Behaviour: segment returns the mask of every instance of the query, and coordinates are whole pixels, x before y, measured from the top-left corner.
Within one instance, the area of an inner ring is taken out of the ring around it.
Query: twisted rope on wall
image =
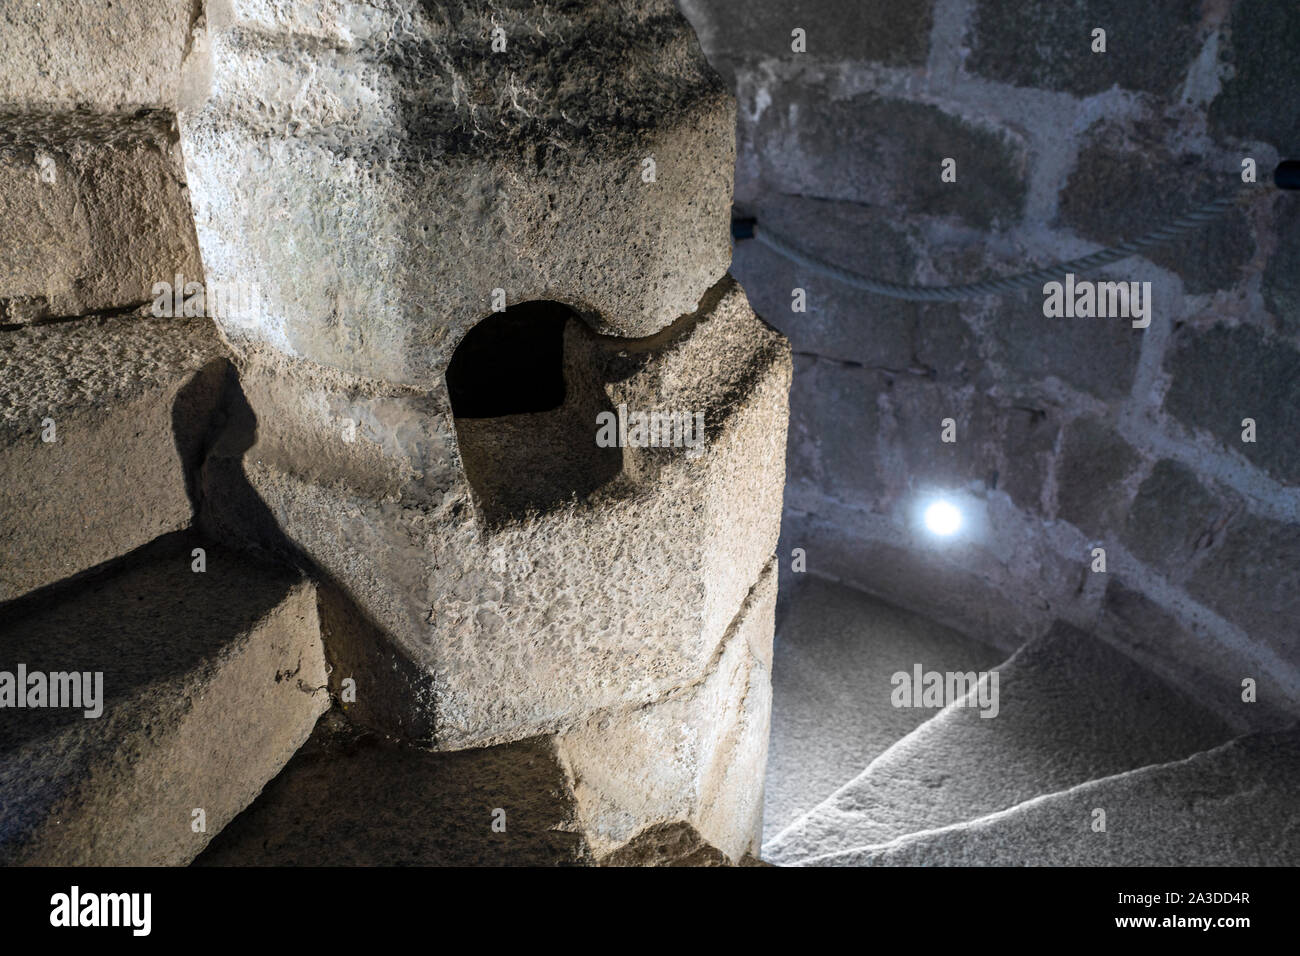
[[[1066,272],[1085,273],[1127,258],[1151,248],[1171,243],[1215,220],[1235,204],[1252,195],[1250,188],[1243,188],[1232,194],[1214,199],[1136,239],[1120,243],[1079,258],[1062,261],[1027,272],[970,283],[940,286],[925,286],[889,282],[866,276],[826,261],[803,250],[783,236],[752,220],[739,220],[733,224],[733,235],[739,239],[752,237],[791,261],[850,286],[874,294],[911,301],[956,301],[1011,292],[1061,278]]]

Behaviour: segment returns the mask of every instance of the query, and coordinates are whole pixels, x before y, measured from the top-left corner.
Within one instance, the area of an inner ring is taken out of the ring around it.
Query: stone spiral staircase
[[[217,486],[203,476],[242,443],[240,386],[228,354],[208,320],[158,320],[139,313],[26,326],[0,337],[5,441],[0,453],[5,492],[0,528],[6,558],[0,576],[0,672],[103,675],[96,719],[84,719],[89,699],[74,707],[6,707],[0,714],[0,865],[179,865],[410,864],[431,865],[720,864],[746,861],[761,813],[761,772],[768,716],[766,645],[770,645],[776,574],[768,561],[700,674],[653,701],[622,713],[611,708],[567,723],[561,732],[449,752],[374,731],[346,716],[347,697],[330,695],[326,633],[355,626],[354,610],[326,575],[291,547],[275,554],[218,542],[203,524],[207,495],[245,502],[250,520],[271,521],[238,487]],[[40,438],[42,416],[57,423],[48,443]]]
[[[481,54],[501,11],[466,3],[85,2],[71,25],[47,2],[15,0],[0,11],[0,607],[0,671],[103,674],[102,718],[87,720],[76,707],[0,711],[0,864],[136,865],[463,864],[741,865],[757,862],[767,766],[765,860],[775,864],[1298,863],[1300,750],[1295,730],[1246,733],[1088,635],[1061,625],[1009,656],[821,579],[796,583],[773,656],[777,536],[791,367],[788,343],[757,319],[727,271],[734,103],[705,65],[689,28],[666,0],[572,3],[539,23],[523,8],[501,8],[511,45],[499,62]],[[569,322],[557,347],[587,402],[705,410],[712,430],[699,461],[637,449],[581,504],[565,471],[546,472],[518,449],[557,420],[457,415],[443,377],[457,342],[482,321],[498,282],[514,303],[573,303],[595,327]],[[270,304],[261,324],[151,315],[152,283],[178,276],[259,280]],[[1000,669],[1000,713],[892,707],[888,675],[919,663],[931,671]],[[509,520],[481,523],[475,513],[492,495]]]
[[[193,526],[192,510],[204,506],[196,475],[230,425],[233,371],[210,326],[200,320],[161,328],[145,315],[33,326],[6,334],[2,377],[13,422],[53,408],[61,439],[42,448],[33,428],[11,427],[3,467],[42,474],[41,493],[11,477],[8,518],[6,562],[0,620],[0,661],[48,671],[76,668],[105,673],[105,719],[91,722],[60,710],[8,711],[0,729],[0,859],[7,863],[278,863],[361,862],[524,864],[579,863],[594,857],[576,813],[579,788],[560,742],[551,736],[442,754],[355,727],[331,701],[320,631],[340,612],[330,590],[303,570],[221,546]],[[1294,865],[1300,861],[1300,730],[1249,731],[1158,679],[1104,641],[1062,623],[1010,655],[826,579],[795,575],[777,630],[762,858],[777,865]],[[919,664],[927,671],[999,672],[999,712],[987,720],[977,707],[893,707],[890,676]],[[729,859],[685,824],[648,828],[601,862],[718,864]],[[738,673],[732,650],[677,699],[684,727],[692,697],[708,701]],[[770,566],[732,629],[742,632],[771,611],[775,577]],[[87,469],[85,448],[152,468]],[[486,825],[496,806],[509,809],[508,838]],[[11,522],[35,511],[45,519],[24,531]],[[36,469],[31,450],[48,455]]]
[[[76,4],[80,18],[35,0],[0,8],[0,694],[0,865],[742,863],[757,850],[770,699],[770,657],[790,363],[788,343],[755,315],[727,270],[735,104],[670,0],[521,5],[159,0]],[[705,423],[696,443],[593,445],[598,411],[685,414]],[[103,686],[92,708],[27,695],[29,678],[80,690],[80,674]],[[189,309],[204,286],[253,292],[249,309]],[[156,285],[178,284],[187,308],[160,315]]]
[[[0,666],[10,696],[24,675],[95,675],[103,697],[73,706],[26,706],[7,698],[0,714],[0,865],[271,865],[276,864],[611,865],[743,863],[756,851],[770,698],[770,647],[776,580],[773,560],[788,359],[779,335],[762,329],[729,279],[639,360],[622,347],[606,356],[586,336],[588,364],[616,361],[621,381],[656,387],[642,366],[667,366],[687,391],[703,356],[723,363],[730,373],[729,410],[690,474],[713,477],[693,486],[660,463],[664,499],[684,503],[692,526],[720,515],[691,489],[735,485],[747,471],[765,487],[762,528],[748,546],[756,573],[710,640],[701,666],[624,705],[590,706],[545,721],[539,729],[474,746],[371,729],[340,678],[364,673],[348,655],[373,634],[337,581],[283,534],[276,516],[242,480],[259,430],[248,407],[237,361],[207,318],[155,318],[145,306],[118,314],[23,324],[0,332],[0,546]],[[609,540],[573,507],[515,518],[506,530],[533,539],[540,523]],[[487,586],[527,587],[545,572],[484,563],[476,570]],[[378,691],[361,676],[359,694],[377,711],[406,701],[398,690]],[[568,659],[564,643],[543,647],[524,662],[551,667]],[[217,503],[251,532],[240,541],[210,515]],[[476,682],[486,700],[510,700],[483,673]],[[624,490],[614,506],[644,511],[653,504]],[[737,522],[716,557],[735,562]],[[677,572],[699,572],[688,557],[677,557]],[[558,678],[542,689],[573,692]]]
[[[774,670],[773,734],[769,758],[763,859],[774,864],[804,866],[1053,865],[1202,866],[1300,864],[1300,727],[1243,732],[1230,713],[1218,714],[1162,681],[1102,640],[1061,622],[1007,657],[1003,653],[837,583],[812,577],[793,586],[778,622]],[[999,708],[986,719],[974,700],[952,702],[941,709],[892,706],[891,675],[920,663],[927,672],[998,672]]]

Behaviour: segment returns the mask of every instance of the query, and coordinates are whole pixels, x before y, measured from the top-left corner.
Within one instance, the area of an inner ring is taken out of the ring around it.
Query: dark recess
[[[577,316],[573,310],[558,302],[541,300],[521,304],[490,316],[477,324],[466,334],[454,353],[446,373],[453,413],[458,418],[489,418],[554,410],[563,404],[565,397],[563,369],[563,331],[568,320]]]

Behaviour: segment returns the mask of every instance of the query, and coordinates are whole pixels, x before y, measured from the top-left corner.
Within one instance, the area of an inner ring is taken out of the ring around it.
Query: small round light
[[[960,510],[951,503],[945,500],[939,500],[929,505],[926,509],[924,515],[924,522],[927,529],[935,535],[946,537],[953,535],[961,528],[963,519]]]

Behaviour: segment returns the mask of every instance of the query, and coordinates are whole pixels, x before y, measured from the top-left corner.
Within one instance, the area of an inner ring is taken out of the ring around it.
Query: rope
[[[925,286],[894,283],[868,277],[825,261],[804,251],[779,234],[755,223],[750,225],[753,237],[789,260],[855,288],[874,294],[911,301],[959,301],[971,298],[1012,292],[1058,279],[1066,272],[1085,273],[1130,257],[1150,248],[1170,243],[1218,218],[1248,192],[1244,189],[1234,194],[1214,199],[1136,239],[1118,244],[1079,258],[1060,262],[1027,272],[966,284],[939,286]]]

